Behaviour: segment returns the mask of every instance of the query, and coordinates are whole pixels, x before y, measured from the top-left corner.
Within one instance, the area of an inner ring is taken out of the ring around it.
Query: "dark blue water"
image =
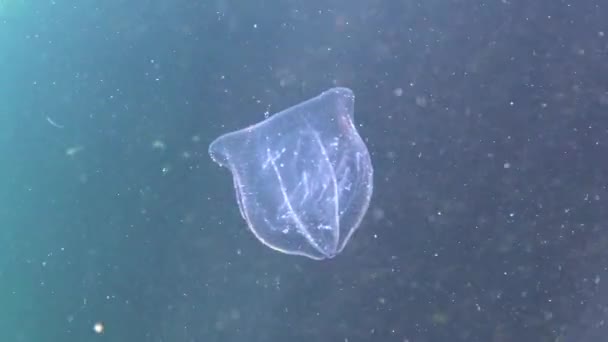
[[[45,1],[0,0],[0,341],[351,341],[600,341],[607,335],[608,305],[608,85],[606,81],[608,44],[607,5],[600,1],[359,1]],[[337,258],[320,262],[274,252],[257,242],[240,216],[229,174],[215,165],[207,154],[207,145],[220,134],[244,127],[334,86],[350,87],[357,96],[355,109],[359,133],[365,138],[374,163],[374,193],[369,212],[343,252]],[[103,325],[103,333],[94,332],[95,323]]]

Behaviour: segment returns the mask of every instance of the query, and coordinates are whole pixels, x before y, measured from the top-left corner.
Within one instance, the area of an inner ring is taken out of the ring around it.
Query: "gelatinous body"
[[[369,153],[354,124],[354,96],[351,90],[344,88],[332,88],[313,98],[282,111],[257,124],[221,136],[211,143],[209,152],[213,160],[231,171],[240,211],[249,228],[262,243],[275,250],[289,254],[300,255],[319,260],[333,257],[342,251],[360,223],[368,208],[373,188],[373,170]]]

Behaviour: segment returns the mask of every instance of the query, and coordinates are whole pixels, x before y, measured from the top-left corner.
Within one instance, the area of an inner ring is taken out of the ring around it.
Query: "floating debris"
[[[66,155],[71,157],[75,155],[85,149],[84,148],[83,146],[75,146],[73,147],[67,148],[65,152]]]
[[[59,124],[49,117],[47,115],[46,119],[48,123],[57,128],[62,129],[64,128],[64,125]]]
[[[152,144],[152,148],[155,149],[160,150],[164,150],[166,149],[166,145],[163,141],[159,140],[155,140]]]

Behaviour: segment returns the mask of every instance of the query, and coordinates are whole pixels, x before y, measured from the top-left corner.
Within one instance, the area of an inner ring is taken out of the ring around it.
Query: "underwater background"
[[[608,333],[608,62],[608,4],[600,1],[325,0],[245,1],[212,0],[0,1],[0,341],[149,341],[153,342],[238,341],[385,341],[408,342],[455,341],[603,341]],[[215,165],[207,153],[209,143],[220,135],[250,125],[336,85],[355,91],[355,122],[370,151],[374,170],[374,192],[368,213],[341,255],[321,262],[275,252],[256,241],[239,212],[229,171]]]

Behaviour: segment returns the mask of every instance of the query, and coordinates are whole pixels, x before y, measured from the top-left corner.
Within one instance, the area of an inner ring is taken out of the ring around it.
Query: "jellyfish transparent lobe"
[[[373,170],[368,150],[354,126],[354,94],[347,88],[333,88],[316,97],[282,111],[255,125],[221,136],[210,144],[209,152],[213,160],[231,170],[240,211],[248,226],[258,239],[267,246],[283,253],[301,255],[314,259],[331,258],[341,252],[360,223],[368,208],[373,186]]]

